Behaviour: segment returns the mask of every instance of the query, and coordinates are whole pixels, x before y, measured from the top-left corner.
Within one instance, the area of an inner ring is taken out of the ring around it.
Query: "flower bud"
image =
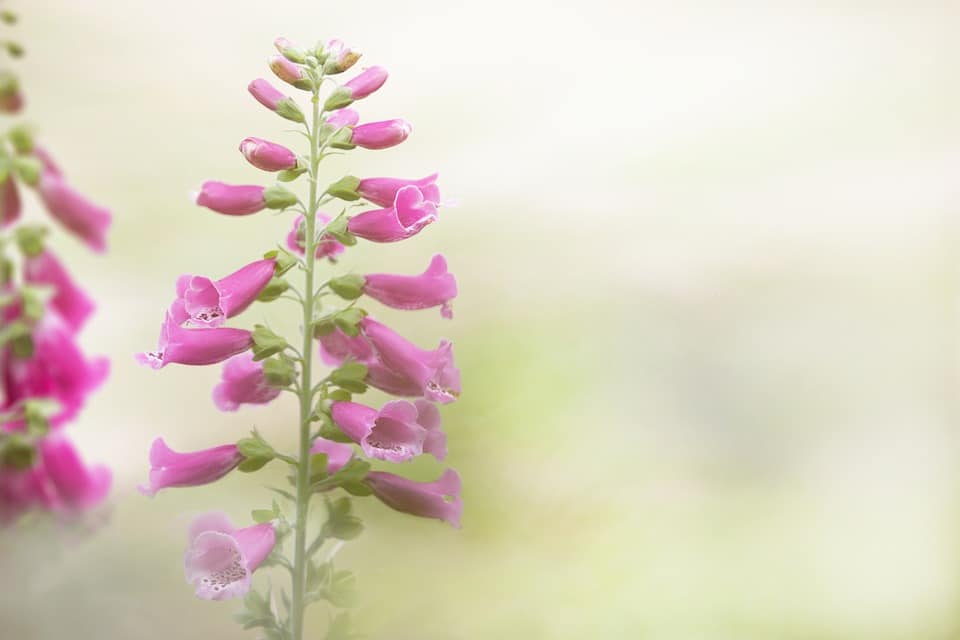
[[[306,60],[304,52],[298,48],[288,39],[284,37],[279,37],[274,40],[274,45],[278,52],[289,60],[302,65]]]
[[[354,100],[365,98],[380,88],[386,81],[388,77],[388,72],[382,67],[378,66],[374,66],[366,69],[360,74],[346,83],[344,87],[348,89],[350,97]]]
[[[264,188],[256,185],[231,185],[217,181],[207,181],[202,184],[201,191],[196,195],[195,203],[222,214],[239,216],[252,214],[261,211],[266,205]]]
[[[293,152],[284,146],[254,137],[248,137],[241,142],[239,147],[241,152],[250,164],[262,170],[272,172],[293,169],[297,166],[297,157]]]
[[[265,107],[275,112],[282,117],[295,122],[305,122],[304,116],[296,102],[279,91],[264,79],[259,78],[248,84],[248,90],[253,97]]]
[[[274,55],[269,60],[269,65],[272,71],[282,80],[300,89],[306,90],[310,90],[314,84],[308,77],[305,71],[301,67],[282,56]]]
[[[328,41],[324,48],[324,53],[326,57],[324,64],[324,72],[328,74],[336,74],[347,70],[353,66],[360,58],[361,54],[350,50],[340,39],[333,39]]]
[[[409,135],[412,129],[410,123],[402,119],[395,119],[384,121],[367,123],[353,127],[350,143],[367,149],[378,150],[395,146],[403,142]]]
[[[334,111],[326,118],[325,123],[335,130],[343,127],[355,125],[359,120],[359,113],[352,109],[343,108]]]

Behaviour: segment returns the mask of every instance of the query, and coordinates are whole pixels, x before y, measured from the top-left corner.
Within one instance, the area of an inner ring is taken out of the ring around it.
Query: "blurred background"
[[[417,177],[440,170],[443,195],[458,202],[419,237],[397,245],[360,246],[341,261],[345,270],[417,273],[441,250],[461,285],[453,322],[433,310],[406,314],[368,307],[424,346],[452,338],[463,375],[464,396],[443,409],[453,466],[462,473],[466,508],[461,531],[359,501],[368,530],[337,555],[360,579],[359,627],[372,639],[584,638],[881,640],[960,637],[957,309],[960,132],[955,3],[915,2],[443,1],[337,3],[188,0],[11,1],[28,54],[21,65],[27,114],[76,186],[115,212],[110,254],[96,258],[61,232],[51,242],[101,304],[82,339],[90,352],[110,355],[113,375],[70,431],[89,460],[107,462],[116,474],[111,506],[100,528],[82,535],[41,522],[0,536],[3,638],[247,638],[229,618],[237,604],[196,601],[181,575],[186,523],[197,512],[220,507],[241,523],[271,500],[261,482],[283,483],[281,468],[146,500],[134,487],[146,478],[148,444],[161,434],[174,449],[191,450],[237,440],[255,425],[272,441],[293,447],[294,400],[225,415],[209,399],[219,368],[139,369],[131,354],[154,347],[161,318],[180,273],[222,275],[260,255],[286,234],[290,220],[269,213],[233,220],[192,206],[187,195],[206,179],[265,183],[236,150],[248,134],[296,145],[286,125],[247,96],[248,80],[269,74],[265,61],[278,34],[304,44],[339,36],[392,73],[385,88],[357,106],[366,120],[405,116],[415,127],[407,143],[387,152],[357,152],[329,164],[331,180],[345,173]],[[256,306],[240,320],[295,331],[295,309],[283,302]],[[425,459],[405,469],[412,478],[433,478],[441,466]],[[320,604],[308,616],[319,637],[328,613]]]

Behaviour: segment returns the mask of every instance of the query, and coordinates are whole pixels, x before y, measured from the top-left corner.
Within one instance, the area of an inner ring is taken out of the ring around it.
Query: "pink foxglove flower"
[[[327,456],[327,472],[331,474],[336,473],[353,458],[354,452],[352,447],[348,444],[340,443],[322,438],[316,438],[310,449],[310,454],[317,454],[322,453]]]
[[[78,413],[85,403],[86,397],[104,381],[109,371],[109,362],[104,358],[89,359],[80,351],[70,327],[52,310],[48,310],[33,331],[33,354],[23,359],[6,347],[0,361],[0,374],[5,399],[0,410],[11,409],[30,399],[46,399],[56,401],[60,408],[50,417],[51,425],[58,426]]]
[[[182,300],[190,324],[207,327],[217,327],[222,325],[226,320],[240,314],[252,304],[274,275],[275,259],[262,259],[249,264],[229,275],[216,281],[203,276],[183,275],[177,281],[176,288],[178,300]]]
[[[332,111],[325,121],[326,124],[336,129],[343,127],[355,125],[359,120],[359,113],[353,109],[347,108],[343,108]]]
[[[375,242],[383,243],[394,242],[414,236],[425,227],[438,219],[436,204],[426,199],[418,187],[414,186],[401,187],[397,193],[393,207],[364,212],[350,218],[347,229],[354,235]]]
[[[417,405],[404,401],[393,401],[386,404],[379,410],[353,402],[335,402],[331,408],[332,419],[346,435],[359,444],[368,457],[395,462],[407,461],[424,452],[429,430],[440,429],[439,414],[431,404],[423,401]],[[433,436],[430,443],[434,448],[428,451],[440,460],[445,454],[445,443]]]
[[[276,111],[281,101],[288,99],[287,96],[275,88],[265,79],[259,78],[248,84],[248,92],[261,104],[272,111]]]
[[[168,312],[161,329],[157,350],[153,352],[137,354],[136,358],[139,363],[154,369],[160,369],[168,364],[175,363],[187,365],[206,365],[221,362],[250,348],[253,343],[251,332],[243,329],[222,327],[206,329],[192,329],[181,327],[176,314]]]
[[[105,236],[111,221],[111,215],[108,210],[92,203],[69,185],[59,176],[49,171],[43,171],[36,188],[49,213],[65,227],[79,237],[92,249],[97,252],[103,252],[106,248]]]
[[[222,373],[222,381],[214,388],[213,397],[215,405],[222,411],[235,411],[243,404],[267,404],[280,395],[282,389],[270,385],[265,378],[263,371],[263,362],[254,362],[252,351],[233,356],[225,362]]]
[[[240,144],[240,151],[249,163],[262,170],[272,172],[291,169],[297,167],[297,157],[291,150],[281,145],[257,137],[247,137]]]
[[[161,437],[153,441],[149,456],[150,465],[149,484],[138,487],[141,492],[151,497],[163,488],[198,486],[213,483],[231,472],[244,458],[235,444],[229,444],[189,453],[178,453],[170,449]]]
[[[382,207],[388,207],[392,206],[400,189],[407,186],[415,186],[419,188],[425,200],[438,204],[440,203],[440,193],[435,181],[439,175],[435,173],[419,180],[382,177],[367,178],[360,180],[357,189],[359,195],[372,203]]]
[[[19,219],[22,209],[22,205],[17,185],[13,177],[9,176],[0,184],[0,226],[7,226]]]
[[[287,83],[300,88],[302,84],[307,78],[305,71],[299,66],[295,64],[282,55],[275,55],[270,57],[269,62],[269,66],[276,76]]]
[[[389,76],[387,70],[379,66],[373,66],[366,69],[358,75],[346,83],[344,87],[348,92],[349,97],[354,100],[358,100],[368,96],[383,86]]]
[[[360,323],[363,334],[370,342],[379,360],[400,379],[408,381],[411,385],[415,384],[424,398],[443,404],[453,402],[460,393],[460,373],[454,362],[451,343],[442,340],[437,349],[432,351],[420,349],[389,328],[367,316]]]
[[[410,123],[402,118],[368,123],[353,126],[349,143],[366,149],[377,150],[393,147],[405,141],[413,129]]]
[[[77,285],[60,262],[50,250],[46,249],[38,255],[25,257],[23,271],[24,281],[29,284],[51,286],[54,290],[49,304],[75,333],[79,331],[95,308],[95,304]]]
[[[286,239],[286,245],[292,251],[300,255],[304,255],[305,240],[304,236],[305,230],[305,218],[300,214],[294,220],[293,226]],[[318,259],[325,257],[332,260],[346,249],[345,247],[331,236],[324,234],[317,243],[315,255]],[[331,217],[321,212],[316,213],[317,226],[319,227],[329,222]]]
[[[85,465],[74,447],[68,440],[59,436],[53,436],[44,439],[40,446],[41,464],[55,492],[55,503],[54,508],[70,513],[91,508],[102,502],[107,496],[111,482],[111,472],[102,465],[90,466]]]
[[[202,185],[201,190],[196,196],[195,203],[221,214],[239,216],[257,213],[265,208],[264,187],[255,185],[231,185],[217,181],[207,181]]]
[[[366,482],[376,497],[388,506],[398,511],[416,516],[439,519],[459,529],[462,512],[461,483],[459,475],[451,469],[447,469],[437,481],[425,483],[419,483],[387,472],[371,471],[366,478]]]
[[[194,586],[196,595],[201,599],[218,600],[241,597],[249,592],[253,573],[272,551],[275,544],[275,531],[269,522],[239,529],[235,528],[225,514],[213,512],[200,516],[192,522],[189,532],[189,545],[184,557],[185,575],[187,582]]]
[[[457,294],[457,288],[454,276],[448,272],[446,262],[442,255],[435,255],[424,273],[417,276],[407,276],[387,274],[368,274],[364,276],[363,293],[390,307],[406,310],[414,310],[440,306],[443,317],[452,318],[452,312],[450,302]]]

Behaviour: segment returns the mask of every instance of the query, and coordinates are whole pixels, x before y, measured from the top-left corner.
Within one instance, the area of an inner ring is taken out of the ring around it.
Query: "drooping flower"
[[[273,277],[276,261],[272,259],[263,259],[251,263],[225,277],[215,281],[204,276],[184,275],[178,278],[176,285],[177,299],[183,301],[183,308],[188,317],[187,321],[194,325],[206,327],[219,327],[228,319],[241,313],[251,305]]]
[[[51,308],[55,309],[74,333],[79,331],[95,308],[95,304],[90,298],[74,281],[58,259],[48,248],[38,254],[25,257],[23,269],[24,281],[30,284],[52,286],[53,294],[49,301]]]
[[[235,528],[224,513],[212,512],[200,516],[191,523],[188,538],[189,542],[184,559],[186,581],[194,587],[197,597],[208,600],[220,600],[245,596],[250,591],[252,575],[271,552],[275,544],[275,530],[270,522],[239,529]]]
[[[354,235],[375,242],[383,243],[394,242],[414,236],[425,227],[438,219],[436,204],[426,199],[417,186],[406,186],[398,190],[393,207],[364,212],[350,218],[347,229]]]
[[[149,456],[151,467],[148,484],[137,487],[144,495],[153,496],[163,488],[198,486],[215,482],[233,470],[244,458],[234,443],[188,453],[179,453],[170,449],[162,438],[157,438],[152,445]]]
[[[357,192],[360,196],[381,207],[388,207],[392,206],[400,189],[407,186],[415,186],[419,188],[425,200],[438,204],[440,203],[439,189],[436,184],[438,174],[435,173],[420,179],[407,179],[383,177],[377,177],[361,179],[357,188]]]
[[[365,481],[376,497],[388,506],[398,511],[416,516],[439,519],[459,529],[462,512],[461,483],[459,475],[451,469],[447,469],[438,480],[426,483],[420,483],[387,472],[375,471],[369,472]]]
[[[21,216],[22,206],[18,188],[14,179],[12,176],[7,176],[0,186],[0,226],[6,227],[15,222]]]
[[[181,327],[182,317],[173,312],[168,312],[162,325],[157,351],[137,354],[136,359],[140,364],[155,369],[160,369],[168,364],[175,363],[187,365],[205,365],[218,363],[250,348],[253,344],[251,332],[243,329],[220,327],[216,328],[194,329]]]
[[[359,113],[353,109],[347,108],[343,108],[332,111],[325,121],[326,124],[336,129],[347,126],[355,125],[359,120]]]
[[[55,497],[54,508],[69,514],[94,507],[103,501],[108,494],[111,482],[111,471],[106,467],[101,465],[87,466],[69,441],[59,435],[45,438],[40,445],[40,456],[42,467],[54,490]]]
[[[20,357],[8,347],[4,349],[0,362],[4,400],[0,409],[10,409],[29,399],[48,399],[58,403],[58,409],[50,418],[51,425],[57,426],[75,416],[84,405],[86,397],[104,381],[109,371],[109,361],[104,358],[87,359],[76,344],[73,331],[52,309],[48,309],[32,332],[33,352],[29,357]],[[21,423],[10,423],[18,428]]]
[[[304,236],[306,228],[304,216],[298,215],[294,220],[293,226],[286,239],[286,245],[292,251],[302,256],[305,252],[305,240]],[[323,234],[316,245],[315,257],[319,259],[327,257],[333,261],[335,257],[344,251],[345,247],[338,241],[328,234]],[[331,217],[322,212],[317,212],[316,217],[317,228],[329,222]]]
[[[349,97],[353,100],[358,100],[368,96],[383,86],[388,77],[388,73],[385,68],[378,66],[373,66],[366,69],[346,83],[343,88],[347,90]]]
[[[240,151],[249,163],[262,170],[272,172],[292,169],[297,166],[297,157],[291,150],[281,145],[257,137],[247,137],[240,144]]]
[[[202,184],[201,191],[196,195],[195,203],[219,213],[236,216],[249,215],[263,210],[266,206],[264,195],[264,187],[256,185],[232,185],[217,181],[207,181]]]
[[[282,389],[270,385],[265,378],[263,371],[263,362],[254,362],[252,352],[245,352],[232,357],[225,362],[222,373],[222,381],[213,389],[213,397],[215,405],[222,411],[235,411],[243,404],[267,404],[280,395]]]
[[[440,430],[439,413],[431,403],[420,400],[417,405],[404,401],[393,401],[386,404],[379,410],[354,402],[334,402],[331,408],[332,419],[346,435],[359,444],[368,457],[395,462],[407,461],[426,451],[441,460],[445,455],[445,440],[432,436],[428,442],[428,436],[432,430]]]
[[[421,349],[408,341],[391,329],[367,316],[360,323],[363,335],[368,339],[380,362],[401,380],[407,381],[411,386],[415,385],[423,397],[429,400],[443,404],[453,402],[460,393],[460,373],[454,362],[451,343],[442,340],[437,349],[431,351]]]
[[[410,123],[402,119],[393,119],[389,120],[366,123],[352,127],[349,143],[366,149],[377,150],[389,148],[397,145],[406,140],[412,130]]]
[[[446,262],[442,255],[435,255],[424,273],[417,276],[408,276],[388,274],[368,274],[364,276],[363,293],[390,307],[406,310],[415,310],[441,306],[441,314],[446,318],[453,317],[450,302],[457,294],[457,288],[454,276],[448,272]]]
[[[37,191],[50,214],[66,228],[75,234],[96,252],[106,251],[106,232],[111,222],[111,215],[108,210],[91,202],[66,183],[62,177],[52,172],[44,170],[41,174],[37,187]]]

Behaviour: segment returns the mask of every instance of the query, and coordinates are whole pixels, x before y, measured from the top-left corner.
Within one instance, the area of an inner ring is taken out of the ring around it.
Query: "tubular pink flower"
[[[75,333],[79,331],[95,308],[94,302],[77,286],[61,263],[49,249],[34,256],[29,256],[24,259],[23,274],[25,283],[52,286],[54,293],[49,303]]]
[[[21,217],[22,205],[18,188],[14,179],[12,176],[8,176],[0,185],[0,226],[7,227]]]
[[[162,438],[156,438],[152,444],[149,456],[150,466],[149,483],[138,487],[141,493],[151,497],[164,488],[198,486],[213,483],[226,475],[235,468],[245,457],[239,453],[237,446],[233,444],[224,445],[190,453],[178,453],[170,449]]]
[[[195,199],[196,204],[205,207],[222,214],[240,216],[256,213],[265,208],[264,187],[256,185],[231,185],[217,181],[205,181]]]
[[[318,437],[311,446],[310,453],[313,454],[323,453],[327,455],[327,472],[331,474],[335,473],[341,469],[353,457],[354,453],[353,448],[348,444],[340,443]]]
[[[415,186],[419,188],[425,200],[438,204],[440,203],[440,194],[436,182],[438,174],[434,173],[424,178],[418,179],[406,179],[383,177],[368,178],[360,180],[357,190],[360,196],[381,207],[388,207],[392,206],[400,189],[407,186]]]
[[[413,236],[420,232],[424,227],[438,219],[436,204],[426,199],[417,186],[406,186],[398,190],[393,207],[364,212],[350,218],[347,229],[356,236],[375,242],[383,243],[399,241]]]
[[[413,129],[410,123],[402,119],[389,120],[367,123],[353,127],[350,143],[367,149],[378,150],[393,147],[405,141]]]
[[[235,411],[243,404],[267,404],[280,395],[281,389],[268,384],[263,373],[263,362],[254,362],[252,352],[245,352],[234,356],[226,361],[223,368],[221,382],[213,389],[213,397],[215,405],[222,411]]]
[[[346,335],[339,328],[319,338],[321,359],[326,365],[335,367],[340,366],[346,359],[354,359],[364,363],[375,358],[374,352],[368,341],[361,336],[351,337]]]
[[[398,511],[421,517],[434,518],[445,522],[459,529],[462,512],[461,483],[459,475],[451,469],[447,469],[437,481],[425,483],[419,483],[387,472],[371,471],[366,478],[366,482],[376,497],[388,506]]]
[[[84,405],[86,397],[104,381],[109,371],[109,361],[104,358],[87,359],[77,346],[72,329],[50,308],[33,331],[33,354],[27,358],[20,358],[8,347],[3,350],[0,356],[0,374],[4,395],[4,400],[0,410],[7,410],[18,406],[27,399],[46,399],[56,401],[59,405],[58,411],[49,418],[52,426],[59,426],[77,414]],[[8,428],[23,428],[20,421],[8,424]]]
[[[442,340],[437,349],[432,351],[423,350],[409,342],[391,329],[367,316],[360,323],[362,333],[370,342],[380,362],[394,373],[397,378],[417,387],[424,398],[443,404],[453,402],[460,393],[460,373],[454,362],[451,343]]]
[[[275,88],[265,79],[259,78],[252,81],[248,86],[249,93],[261,104],[272,111],[276,111],[278,104],[283,100],[287,98],[287,96]]]
[[[275,534],[272,524],[268,522],[240,529],[234,528],[226,514],[213,512],[199,516],[191,524],[188,536],[189,543],[184,559],[186,581],[194,586],[197,597],[208,600],[220,600],[244,596],[250,590],[252,574],[271,552],[275,544]]]
[[[305,252],[305,241],[304,237],[305,229],[305,218],[300,215],[295,218],[292,229],[287,235],[286,244],[290,250],[302,256]],[[315,255],[318,259],[327,257],[333,262],[335,257],[344,251],[345,247],[331,236],[324,234],[317,243]],[[331,220],[330,216],[318,211],[316,218],[318,228]]]
[[[297,65],[281,55],[274,55],[269,58],[269,66],[276,76],[285,82],[294,86],[306,79],[305,71]]]
[[[37,186],[38,193],[49,213],[65,227],[79,237],[96,252],[103,252],[106,248],[105,236],[111,222],[111,215],[108,210],[92,203],[66,183],[63,178],[50,171],[43,171]]]
[[[424,417],[420,416],[419,407],[406,401],[393,401],[386,404],[379,411],[368,406],[351,402],[334,402],[331,408],[332,419],[347,436],[359,444],[368,457],[393,462],[403,462],[423,453],[428,433],[428,424],[431,429],[440,429],[439,415],[429,403],[424,403]],[[445,454],[445,450],[440,452],[440,458]]]
[[[89,467],[84,464],[76,450],[68,440],[59,436],[44,438],[40,446],[40,455],[44,471],[50,481],[55,493],[55,508],[69,513],[91,508],[102,502],[108,494],[111,482],[111,474],[109,468],[99,465]]]
[[[175,363],[187,365],[206,365],[221,362],[250,348],[253,343],[251,332],[242,329],[230,328],[189,329],[181,327],[176,312],[172,310],[167,313],[161,328],[157,351],[137,354],[136,359],[140,364],[155,369],[160,369],[168,364]]]
[[[442,255],[435,255],[424,273],[417,276],[407,276],[387,274],[365,274],[364,293],[390,307],[405,310],[415,310],[441,306],[441,315],[446,318],[453,317],[450,302],[457,294],[457,288],[454,276],[447,271],[446,261]]]
[[[388,72],[383,67],[377,66],[373,66],[366,69],[358,75],[346,83],[344,87],[349,90],[350,99],[357,100],[364,98],[368,96],[383,86],[388,77]]]
[[[356,124],[359,120],[359,113],[353,109],[347,108],[341,108],[332,112],[325,120],[326,124],[336,129],[346,126],[351,126]]]
[[[229,275],[216,281],[203,276],[184,275],[179,277],[176,284],[177,299],[183,301],[183,308],[187,315],[187,321],[191,324],[204,327],[219,327],[229,318],[234,317],[248,308],[270,281],[274,274],[275,259],[262,259],[249,264]]]
[[[262,170],[272,172],[295,168],[297,164],[297,157],[291,150],[281,145],[257,137],[247,137],[240,144],[239,149],[249,163]]]

